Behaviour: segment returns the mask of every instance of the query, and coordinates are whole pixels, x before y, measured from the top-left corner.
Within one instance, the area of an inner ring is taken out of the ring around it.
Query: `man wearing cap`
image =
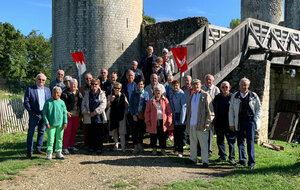
[[[197,144],[199,141],[201,148],[201,153],[202,163],[203,163],[202,167],[207,168],[208,166],[208,156],[209,148],[208,143],[210,130],[212,126],[212,123],[214,116],[212,100],[209,94],[201,90],[201,81],[198,79],[194,79],[192,82],[194,92],[191,97],[188,103],[187,112],[187,117],[186,126],[190,136],[190,158],[187,163],[193,164],[197,164]]]
[[[164,48],[162,52],[163,54],[163,62],[162,66],[166,71],[168,76],[173,75],[175,67],[174,68],[174,63],[172,58],[169,56],[169,52],[167,48]]]

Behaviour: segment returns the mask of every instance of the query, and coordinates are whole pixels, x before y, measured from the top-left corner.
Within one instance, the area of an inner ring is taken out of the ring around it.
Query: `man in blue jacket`
[[[38,127],[38,131],[36,147],[36,152],[39,154],[44,154],[46,153],[41,150],[43,143],[44,132],[45,130],[45,126],[44,122],[42,118],[42,112],[44,104],[47,99],[51,98],[51,93],[50,89],[44,86],[45,85],[46,77],[43,73],[41,73],[36,76],[36,84],[32,86],[27,87],[24,97],[24,106],[27,111],[28,111],[29,115],[29,125],[27,137],[27,158],[31,158],[33,153],[33,138],[35,131],[36,127]]]
[[[143,74],[145,77],[149,75],[152,71],[152,63],[156,61],[157,56],[153,54],[153,48],[152,46],[148,46],[147,49],[147,54],[142,57],[140,62],[138,66],[139,69],[142,69],[143,73]]]

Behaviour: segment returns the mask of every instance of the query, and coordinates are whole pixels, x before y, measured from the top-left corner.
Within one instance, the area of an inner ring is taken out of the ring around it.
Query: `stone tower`
[[[78,78],[77,70],[74,62],[70,54],[70,50],[86,49],[84,52],[87,71],[92,73],[94,77],[99,76],[101,67],[121,73],[123,69],[128,67],[131,60],[140,58],[141,36],[141,30],[143,7],[143,0],[53,0],[52,3],[52,41],[52,76],[55,76],[56,71],[59,69],[65,70],[66,74]]]
[[[298,30],[300,30],[300,1],[298,0],[285,0],[285,26],[291,28]]]
[[[241,19],[242,21],[249,17],[275,24],[279,24],[283,19],[283,0],[241,0]]]

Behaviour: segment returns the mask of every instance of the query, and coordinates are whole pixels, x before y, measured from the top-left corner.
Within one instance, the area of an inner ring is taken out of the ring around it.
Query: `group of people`
[[[247,165],[244,142],[245,136],[247,141],[248,167],[252,169],[255,165],[254,146],[254,139],[255,129],[259,129],[259,121],[261,109],[260,101],[257,95],[248,89],[251,82],[246,77],[240,80],[240,91],[233,94],[230,91],[230,85],[228,81],[221,82],[220,89],[213,84],[214,80],[213,75],[207,74],[204,79],[204,84],[198,79],[193,79],[188,75],[184,77],[184,86],[180,87],[180,82],[173,79],[174,65],[167,49],[163,50],[163,57],[156,57],[153,53],[153,47],[149,46],[147,50],[147,55],[143,56],[140,62],[134,61],[119,82],[117,82],[118,76],[116,72],[108,73],[106,68],[101,69],[99,78],[93,77],[91,73],[85,74],[85,84],[78,88],[78,81],[70,76],[64,76],[64,70],[58,70],[55,80],[50,83],[50,89],[45,86],[46,76],[42,73],[37,75],[36,84],[27,88],[24,97],[24,105],[30,116],[27,140],[27,157],[31,159],[33,151],[33,136],[37,126],[38,130],[36,152],[40,154],[47,154],[46,159],[51,160],[54,149],[57,159],[64,159],[64,154],[70,154],[69,150],[76,151],[75,140],[77,130],[82,117],[84,141],[91,151],[101,154],[103,150],[103,143],[105,134],[111,135],[114,142],[114,150],[120,149],[125,152],[128,141],[131,137],[134,146],[133,154],[144,152],[143,141],[146,132],[150,134],[150,145],[153,155],[157,154],[158,147],[162,155],[166,154],[166,142],[168,136],[174,136],[174,153],[182,158],[187,139],[189,139],[190,149],[190,158],[187,163],[198,164],[197,156],[201,154],[202,167],[208,167],[208,160],[212,151],[212,139],[215,129],[219,154],[218,162],[227,160],[227,155],[225,149],[224,137],[226,137],[229,147],[229,161],[235,164],[235,139],[237,139],[239,154],[239,160],[238,165]],[[46,153],[41,150],[45,128],[48,136]]]

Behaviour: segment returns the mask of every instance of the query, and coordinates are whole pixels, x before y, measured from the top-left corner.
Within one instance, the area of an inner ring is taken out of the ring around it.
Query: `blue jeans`
[[[254,120],[243,120],[241,121],[240,122],[240,129],[241,130],[237,131],[237,140],[239,152],[239,159],[240,163],[246,164],[247,160],[245,152],[245,146],[244,142],[245,136],[245,131],[246,133],[247,150],[248,158],[248,166],[253,166],[255,165],[255,161],[254,142],[255,128],[255,124]]]
[[[234,160],[235,158],[235,133],[231,131],[227,131],[227,132],[223,130],[218,129],[216,125],[216,129],[217,141],[218,150],[219,150],[218,154],[220,158],[225,159],[227,158],[226,150],[225,146],[224,137],[225,135],[229,148],[229,158],[230,160]],[[229,128],[228,125],[227,127]]]
[[[29,126],[27,136],[27,153],[32,153],[33,151],[33,139],[36,128],[37,126],[37,133],[38,131],[36,146],[36,150],[41,150],[41,149],[43,145],[43,141],[45,129],[45,125],[43,120],[42,115],[30,115],[29,118]]]

